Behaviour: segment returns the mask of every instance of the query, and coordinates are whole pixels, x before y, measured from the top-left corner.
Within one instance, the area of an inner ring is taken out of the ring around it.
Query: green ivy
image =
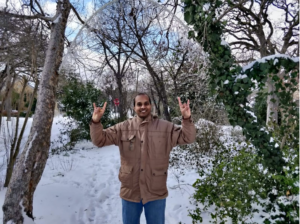
[[[298,107],[292,97],[297,88],[297,79],[299,75],[299,59],[289,57],[285,55],[268,56],[254,62],[243,68],[235,63],[235,59],[231,52],[230,47],[222,42],[223,30],[227,22],[217,20],[216,12],[222,8],[223,4],[234,5],[234,1],[206,0],[197,1],[191,0],[184,0],[184,19],[188,24],[193,26],[194,30],[188,33],[189,37],[199,42],[208,56],[210,62],[208,72],[210,88],[212,93],[216,95],[218,100],[224,104],[231,126],[240,125],[243,129],[243,133],[248,141],[258,150],[252,155],[243,150],[236,158],[240,159],[246,159],[244,164],[240,164],[236,160],[217,159],[212,173],[197,181],[194,185],[197,191],[194,197],[197,202],[206,203],[204,209],[197,207],[191,215],[194,222],[202,221],[201,212],[212,205],[216,205],[216,211],[211,214],[215,223],[225,223],[226,217],[232,218],[233,223],[246,223],[242,218],[256,211],[251,207],[253,202],[262,203],[261,199],[268,197],[269,203],[262,205],[268,213],[279,209],[279,213],[264,219],[264,223],[295,223],[299,221],[299,201],[290,199],[298,196],[299,192],[298,184],[300,179],[294,174],[299,172],[299,165],[291,159],[287,159],[289,155],[293,155],[293,159],[298,159],[297,155],[299,146],[299,114]],[[247,100],[253,89],[258,89],[259,92],[264,90],[267,79],[271,79],[274,83],[275,91],[281,111],[281,120],[280,125],[272,124],[273,128],[268,128],[265,123],[258,120]],[[256,192],[251,202],[247,204],[249,197],[245,191],[238,189],[238,183],[243,183],[242,176],[236,167],[240,168],[241,172],[252,172],[242,189],[250,189]],[[263,176],[257,167],[259,161],[267,171],[267,175]],[[279,71],[285,74],[282,79],[277,76]],[[209,5],[209,10],[204,10],[204,4]],[[272,188],[276,188],[277,194],[272,193]],[[237,175],[236,182],[230,180]],[[255,180],[261,180],[260,184]],[[247,202],[243,201],[246,197]]]
[[[233,144],[229,150],[223,150],[218,152],[213,162],[213,168],[211,172],[203,170],[199,170],[200,178],[192,185],[197,189],[194,198],[204,206],[202,210],[198,207],[194,212],[190,214],[194,221],[202,221],[201,213],[209,210],[211,206],[215,206],[211,214],[212,222],[217,224],[222,223],[231,218],[233,223],[249,223],[245,221],[252,217],[254,213],[259,211],[253,207],[253,203],[257,203],[259,206],[263,204],[263,200],[267,199],[268,194],[266,185],[270,184],[267,176],[262,171],[259,165],[260,159],[255,154],[249,145],[244,146],[241,148],[237,145]],[[232,151],[236,151],[236,155],[232,156]],[[240,148],[237,150],[236,147]]]
[[[298,70],[299,62],[285,55],[279,55],[275,57],[265,57],[258,61],[254,62],[245,70],[241,67],[235,64],[235,60],[231,53],[229,46],[222,44],[222,36],[224,27],[226,23],[215,19],[217,9],[222,6],[223,2],[219,0],[214,1],[206,0],[200,1],[184,0],[184,18],[189,25],[193,25],[194,31],[189,31],[189,37],[195,38],[203,47],[204,51],[209,52],[210,65],[208,73],[210,80],[210,88],[217,96],[217,100],[223,102],[227,111],[230,123],[234,126],[237,125],[241,126],[247,139],[259,150],[258,153],[264,159],[263,164],[271,170],[281,172],[285,164],[280,148],[276,147],[277,142],[271,140],[272,134],[266,131],[266,126],[262,123],[258,123],[255,116],[251,113],[251,109],[248,103],[247,98],[255,87],[257,82],[261,91],[265,86],[266,81],[269,75],[274,82],[276,87],[276,92],[281,106],[291,118],[288,124],[281,127],[282,135],[291,125],[299,120],[299,115],[296,109],[297,105],[292,101],[292,94],[296,89],[297,85],[296,78],[299,72]],[[291,82],[283,84],[281,79],[271,74],[276,74],[283,68],[286,74],[284,78]],[[294,130],[293,135],[298,137],[299,124]],[[210,4],[210,9],[207,11],[203,11],[204,4]],[[228,5],[232,1],[227,1]]]

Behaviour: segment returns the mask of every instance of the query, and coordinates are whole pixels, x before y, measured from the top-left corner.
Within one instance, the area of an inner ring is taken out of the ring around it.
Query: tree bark
[[[6,72],[7,66],[6,64],[5,69],[1,74],[0,85],[0,89],[2,89],[4,85],[4,81],[6,76]],[[4,98],[3,98],[0,105],[0,130],[1,132],[2,124],[2,114],[4,106]]]
[[[127,104],[126,102],[127,96],[126,91],[123,91],[122,78],[120,78],[116,77],[117,81],[118,90],[119,100],[119,106],[117,106],[120,117],[119,116],[119,121],[123,121],[126,120],[127,116],[126,109]]]
[[[161,116],[160,106],[159,108],[160,104],[160,100],[157,101],[159,102],[156,102],[155,95],[152,88],[150,87],[149,86],[150,91],[153,101],[155,107],[156,113],[158,116]]]
[[[268,91],[269,95],[267,97],[267,108],[266,125],[270,127],[274,126],[272,124],[278,123],[278,108],[279,110],[278,98],[275,92],[276,89],[275,88],[274,82],[273,82],[271,77],[268,77],[267,82]]]
[[[18,132],[19,128],[18,129],[19,123],[19,111],[18,111],[16,119],[16,124],[14,136],[13,142],[12,142],[10,150],[9,158],[7,158],[7,167],[5,179],[4,187],[8,187],[8,186],[12,173],[15,162],[14,158],[13,160],[15,150],[15,146],[17,141]],[[20,108],[21,102],[23,99],[24,92],[27,84],[28,82],[25,78],[23,84],[22,89],[19,100],[18,104],[18,108]]]
[[[36,80],[35,87],[32,95],[30,99],[28,108],[23,125],[21,130],[19,136],[17,136],[18,134],[17,129],[18,131],[19,117],[19,112],[17,116],[15,139],[11,147],[10,159],[8,165],[4,187],[8,187],[8,185],[10,181],[14,167],[18,154],[19,156],[21,142],[24,134],[27,123],[30,113],[33,103],[35,96],[37,92],[38,86],[38,80]],[[22,94],[21,95],[20,99],[23,99]]]
[[[55,95],[58,78],[58,70],[61,63],[64,47],[64,34],[71,7],[69,0],[62,0],[57,2],[57,9],[56,7],[58,18],[51,24],[51,34],[41,79],[36,110],[28,140],[24,149],[17,163],[7,190],[3,207],[2,207],[4,215],[3,220],[4,224],[13,222],[14,223],[19,224],[23,223],[25,214],[33,219],[33,194],[39,182],[45,167],[49,152],[51,129],[53,120],[55,103]]]
[[[11,121],[11,97],[14,80],[14,77],[12,75],[11,67],[9,63],[7,63],[7,67],[6,71],[7,75],[6,82],[6,86],[5,95],[3,99],[3,104],[6,111],[7,117],[7,121]]]

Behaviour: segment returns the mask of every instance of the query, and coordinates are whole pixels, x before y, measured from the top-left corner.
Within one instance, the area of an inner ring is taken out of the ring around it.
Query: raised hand
[[[190,117],[191,115],[191,113],[189,105],[189,101],[188,99],[187,103],[182,104],[179,96],[178,98],[177,96],[178,100],[178,101],[181,113],[184,119],[186,119]]]
[[[100,107],[96,107],[96,105],[97,104],[93,103],[94,110],[92,118],[93,121],[97,123],[98,122],[99,122],[104,113],[106,108],[107,102],[105,102],[102,108]]]

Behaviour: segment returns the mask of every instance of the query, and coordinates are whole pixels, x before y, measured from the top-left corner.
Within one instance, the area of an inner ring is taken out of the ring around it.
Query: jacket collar
[[[143,119],[139,117],[136,115],[135,116],[136,119],[138,124],[145,123],[153,121],[153,119],[157,118],[157,115],[154,115],[150,114],[144,119]]]

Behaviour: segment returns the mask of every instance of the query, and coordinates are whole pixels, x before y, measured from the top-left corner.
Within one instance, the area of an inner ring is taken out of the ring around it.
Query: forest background
[[[0,115],[6,117],[6,123],[1,119],[1,131],[7,130],[2,127],[11,123],[12,115],[17,119],[10,134],[5,135],[6,147],[4,187],[8,188],[3,206],[4,222],[23,223],[24,216],[33,217],[33,195],[42,175],[49,155],[51,131],[55,107],[59,107],[65,114],[73,119],[65,128],[69,141],[50,153],[72,150],[78,141],[88,139],[88,124],[93,102],[100,104],[108,100],[109,106],[105,119],[106,126],[125,120],[132,112],[132,97],[138,92],[146,92],[151,96],[156,115],[170,121],[180,122],[175,96],[190,100],[194,120],[205,119],[215,124],[199,128],[196,144],[174,150],[170,162],[171,166],[178,166],[180,161],[184,161],[198,170],[200,176],[207,177],[195,180],[194,200],[206,206],[190,213],[194,222],[201,221],[203,211],[214,204],[216,211],[210,215],[217,224],[230,217],[233,223],[243,223],[244,217],[256,213],[253,203],[258,203],[268,211],[279,211],[272,216],[265,219],[264,223],[297,223],[299,214],[299,163],[299,96],[299,44],[298,40],[299,20],[299,4],[295,1],[184,1],[93,1],[87,2],[62,0],[54,2],[48,1],[6,1],[0,10],[1,22],[1,97],[2,101]],[[229,125],[242,127],[243,135],[240,140],[226,144],[215,125]],[[20,148],[27,120],[33,112],[33,121],[27,143]],[[32,84],[32,93],[25,110],[21,110],[28,82]],[[210,155],[211,166],[205,167],[199,162],[204,155]],[[19,93],[13,88],[18,79],[24,85]],[[23,126],[19,128],[19,116],[26,116]],[[117,98],[120,106],[115,107],[112,101]],[[55,6],[55,10],[51,11],[51,6]]]

